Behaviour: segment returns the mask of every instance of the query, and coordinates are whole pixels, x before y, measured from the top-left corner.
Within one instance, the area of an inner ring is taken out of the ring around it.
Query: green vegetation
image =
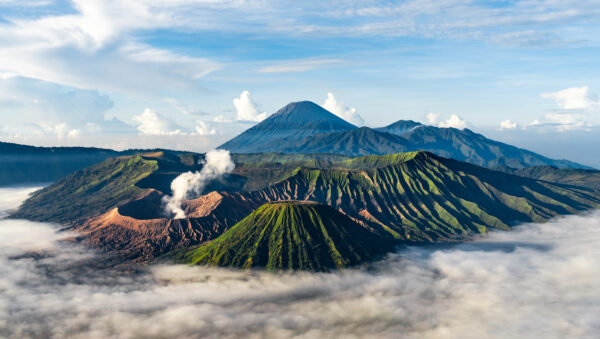
[[[535,166],[519,169],[502,166],[495,169],[500,171],[534,179],[569,185],[584,187],[596,190],[600,190],[600,171],[596,170],[582,169],[561,169],[551,166]]]
[[[351,169],[371,169],[385,167],[393,165],[397,165],[408,161],[414,159],[418,155],[423,153],[416,151],[414,152],[398,153],[394,154],[384,155],[374,155],[358,157],[346,160],[340,163],[344,168]]]
[[[382,232],[387,232],[399,240],[426,242],[435,241],[462,240],[474,233],[484,233],[490,228],[507,230],[511,226],[520,222],[541,221],[557,216],[600,207],[600,197],[589,189],[552,184],[490,170],[478,166],[439,157],[427,152],[418,152],[405,155],[377,157],[355,158],[357,164],[390,165],[368,169],[343,169],[338,166],[333,169],[302,168],[283,181],[261,190],[248,193],[252,198],[273,201],[288,199],[317,201],[343,211],[353,217],[366,222],[372,227]]]
[[[169,245],[156,249],[152,256],[184,246],[189,246],[218,236],[226,229],[232,229],[211,243],[184,257],[185,261],[203,264],[245,267],[262,266],[272,269],[301,269],[322,270],[358,264],[380,254],[372,244],[387,248],[387,243],[422,243],[466,240],[474,234],[487,232],[491,229],[504,230],[522,222],[540,222],[558,216],[600,207],[600,193],[593,189],[532,179],[492,170],[420,151],[407,153],[353,158],[337,157],[328,159],[321,155],[258,155],[240,156],[235,172],[209,184],[205,193],[215,190],[226,191],[224,203],[217,199],[210,200],[218,207],[198,206],[193,208],[206,209],[207,216],[177,223],[166,220],[165,236]],[[139,155],[113,158],[73,174],[33,194],[12,217],[79,225],[92,217],[140,196],[145,188],[155,188],[169,195],[171,180],[180,173],[199,169],[200,154],[173,152],[155,152]],[[132,247],[147,243],[151,233],[127,233],[126,228],[117,224],[101,230],[95,243],[104,245],[108,236],[123,251],[133,251]],[[146,200],[135,211],[124,214],[140,219],[156,218],[160,209],[160,192],[155,200]],[[561,170],[584,182],[596,178],[596,172]],[[277,204],[272,201],[315,201],[316,205],[286,202]],[[194,236],[187,238],[181,236],[181,230],[172,226],[177,224]],[[266,204],[249,216],[250,210]],[[207,238],[196,234],[211,234]],[[553,171],[542,171],[546,176]]]
[[[391,242],[355,222],[348,217],[328,206],[314,203],[285,201],[281,202],[267,203],[239,222],[218,238],[192,251],[183,254],[178,260],[193,264],[227,266],[244,268],[263,267],[269,270],[278,270],[295,269],[323,271],[355,265],[371,260],[391,249]]]
[[[135,197],[141,193],[142,189],[134,185],[158,169],[157,160],[146,160],[139,156],[128,156],[108,159],[101,163],[76,172],[37,192],[24,202],[20,208],[12,217],[25,219],[66,223],[71,223],[88,216],[101,213],[127,200]]]
[[[247,167],[252,165],[259,166],[262,164],[269,163],[285,164],[290,163],[302,163],[306,166],[315,166],[318,164],[328,164],[345,160],[350,159],[349,157],[341,155],[331,154],[295,154],[273,153],[252,153],[248,154],[239,153],[231,155],[236,164]]]

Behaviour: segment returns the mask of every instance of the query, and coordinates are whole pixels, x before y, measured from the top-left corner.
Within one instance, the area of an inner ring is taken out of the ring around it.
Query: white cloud
[[[573,87],[554,92],[540,94],[542,98],[553,99],[559,107],[569,110],[583,110],[598,106],[600,106],[600,102],[595,94],[591,93],[588,86],[581,87]]]
[[[55,124],[64,122],[79,128],[88,123],[102,123],[105,119],[105,112],[113,107],[113,102],[110,97],[95,90],[84,90],[67,86],[63,86],[39,80],[17,76],[0,79],[0,111],[13,113],[2,120],[8,124],[18,125],[34,122],[40,123]]]
[[[589,86],[573,87],[554,92],[544,93],[540,95],[543,98],[554,100],[559,109],[550,110],[542,117],[527,125],[530,127],[535,127],[539,129],[552,129],[561,132],[572,130],[587,130],[594,125],[594,121],[593,114],[597,113],[600,108],[600,101],[596,95],[590,91]]]
[[[267,118],[267,113],[265,112],[259,113],[256,103],[252,100],[251,95],[248,90],[244,90],[241,94],[239,98],[234,98],[233,103],[237,113],[236,120],[241,121],[250,121],[259,122]]]
[[[322,107],[327,110],[339,117],[355,125],[360,126],[364,126],[365,122],[363,118],[358,114],[356,108],[346,106],[342,101],[338,101],[334,96],[333,93],[329,92],[325,101]]]
[[[441,114],[432,112],[426,113],[427,124],[433,126],[444,128],[450,128],[463,129],[467,127],[467,122],[456,114],[452,114],[447,120],[440,121]]]
[[[63,122],[58,124],[52,125],[40,124],[46,134],[55,135],[59,140],[65,137],[70,138],[76,138],[80,136],[81,132],[79,129],[70,129],[67,123]]]
[[[430,125],[435,126],[437,125],[440,114],[436,113],[430,112],[426,114],[427,123]]]
[[[198,135],[212,135],[216,134],[216,130],[215,128],[211,128],[206,122],[202,121],[196,121],[196,126],[195,130]]]
[[[500,128],[501,130],[510,129],[516,129],[517,127],[517,123],[510,120],[505,120],[500,122]]]
[[[233,120],[229,118],[224,117],[224,115],[219,115],[213,118],[214,123],[215,122],[220,123],[228,123],[233,122]]]
[[[132,120],[138,124],[137,128],[140,134],[147,135],[180,135],[187,134],[183,132],[178,128],[174,128],[172,123],[162,116],[158,114],[154,111],[148,108],[146,108],[143,113],[139,115],[133,116]]]
[[[8,18],[9,24],[0,24],[0,71],[76,87],[124,91],[130,93],[140,93],[155,92],[162,88],[198,88],[195,80],[219,68],[219,64],[210,60],[182,55],[140,43],[132,36],[136,31],[159,28],[176,28],[185,22],[180,16],[185,12],[185,7],[192,5],[192,1],[175,1],[164,4],[152,1],[89,0],[75,0],[74,5],[75,13],[40,17]]]
[[[447,128],[465,129],[467,126],[467,122],[456,114],[452,114],[449,119],[443,121],[438,124],[438,127]]]

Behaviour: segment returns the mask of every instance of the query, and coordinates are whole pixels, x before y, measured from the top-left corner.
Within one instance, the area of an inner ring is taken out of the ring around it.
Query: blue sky
[[[42,145],[81,145],[119,148],[138,147],[165,147],[203,151],[211,149],[292,101],[312,100],[354,123],[378,127],[404,118],[442,126],[467,127],[485,135],[558,158],[567,158],[600,167],[600,98],[600,3],[596,1],[545,0],[511,1],[242,1],[192,0],[102,1],[0,0],[0,140]]]

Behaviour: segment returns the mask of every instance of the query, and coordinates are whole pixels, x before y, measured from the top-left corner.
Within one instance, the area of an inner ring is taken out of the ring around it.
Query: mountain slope
[[[543,221],[553,217],[600,207],[600,194],[592,189],[535,180],[495,171],[421,151],[388,155],[351,158],[339,157],[328,161],[321,156],[251,155],[240,157],[246,162],[237,164],[236,171],[218,182],[228,193],[212,183],[205,190],[208,194],[182,202],[188,218],[175,220],[163,217],[161,199],[168,191],[169,182],[180,172],[199,169],[198,162],[200,155],[162,152],[111,159],[70,176],[32,195],[13,216],[35,220],[60,222],[81,233],[77,240],[130,260],[145,261],[177,248],[195,245],[215,238],[263,204],[271,202],[293,200],[308,200],[328,205],[377,233],[398,242],[432,242],[461,241],[494,228],[505,230],[520,222]],[[245,191],[246,186],[259,188]]]
[[[315,135],[294,143],[283,147],[282,151],[286,153],[326,153],[339,154],[347,156],[377,155],[384,154],[390,154],[404,152],[411,148],[409,143],[403,138],[389,133],[381,132],[375,130],[367,127],[362,127],[349,131],[339,132]]]
[[[146,160],[139,156],[112,158],[101,163],[74,173],[64,178],[59,181],[36,192],[22,204],[18,211],[13,214],[12,218],[22,218],[32,220],[71,223],[81,218],[100,213],[126,200],[131,199],[141,194],[143,190],[133,184],[148,176],[158,168],[156,161]]]
[[[100,163],[76,172],[36,192],[21,205],[18,211],[13,214],[12,218],[23,218],[32,220],[65,223],[73,223],[81,219],[100,214],[142,194],[146,188],[161,189],[165,194],[170,194],[170,183],[180,173],[199,169],[198,162],[199,154],[175,152],[155,152],[136,155],[110,158]]]
[[[518,168],[540,165],[548,165],[560,168],[588,168],[585,166],[565,160],[554,160],[532,152],[489,139],[468,129],[442,128],[427,126],[411,120],[401,120],[381,128],[357,128],[312,102],[304,101],[289,104],[262,122],[218,147],[236,153],[301,153],[308,154],[325,153],[352,156],[372,155],[425,150],[441,156],[488,167],[506,166]]]
[[[184,255],[183,261],[188,263],[237,267],[241,268],[264,267],[269,270],[296,269],[322,271],[356,265],[374,258],[391,249],[390,243],[331,207],[322,204],[294,201],[296,202],[278,202],[265,204],[235,225],[218,238]]]
[[[596,190],[600,190],[600,171],[596,170],[580,169],[569,168],[561,169],[550,166],[535,166],[519,169],[502,166],[495,169],[500,171],[534,179],[541,180],[568,185],[587,187]]]
[[[494,171],[466,163],[443,158],[424,151],[397,155],[361,157],[345,161],[346,169],[339,165],[331,169],[301,168],[284,181],[254,192],[242,193],[250,199],[262,201],[293,200],[309,200],[327,204],[346,213],[351,217],[368,222],[371,227],[387,232],[398,239],[416,241],[438,241],[466,239],[470,234],[487,232],[488,228],[505,229],[520,222],[543,221],[553,217],[599,207],[600,197],[584,188],[569,187],[530,179]]]
[[[411,147],[407,147],[407,151],[426,150],[441,156],[488,167],[494,167],[504,165],[511,167],[518,168],[540,165],[550,165],[562,168],[585,168],[585,166],[564,160],[554,160],[529,151],[489,139],[468,129],[442,128],[423,125],[410,121],[400,121],[376,130],[385,132],[393,133],[404,138]]]
[[[218,237],[230,227],[245,217],[261,205],[250,201],[244,200],[226,193],[212,192],[196,199],[186,201],[185,208],[188,218],[180,219],[169,219],[162,216],[161,200],[163,194],[154,190],[147,190],[135,199],[76,225],[71,229],[76,233],[75,240],[108,253],[118,262],[132,261],[137,262],[146,262],[160,255],[178,248],[196,245]]]
[[[221,149],[226,149],[234,153],[251,153],[272,152],[276,151],[277,143],[281,140],[285,140],[286,143],[293,143],[309,136],[317,134],[353,130],[357,127],[336,116],[315,103],[307,101],[290,103],[263,121],[234,138],[219,147]]]

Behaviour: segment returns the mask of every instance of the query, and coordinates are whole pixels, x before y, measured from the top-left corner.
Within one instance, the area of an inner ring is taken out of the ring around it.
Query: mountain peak
[[[415,129],[424,125],[420,123],[412,120],[400,120],[381,128],[377,128],[377,130],[389,133],[400,135],[406,134],[411,132]]]
[[[185,254],[182,261],[195,264],[238,267],[243,268],[264,267],[268,270],[300,269],[322,271],[356,265],[385,253],[391,247],[388,241],[330,206],[316,202],[304,201],[278,201],[268,203],[260,207],[215,240]]]
[[[318,121],[331,121],[342,124],[354,126],[330,112],[314,102],[308,101],[300,101],[298,102],[292,102],[282,108],[270,117],[269,119],[278,120],[282,120],[290,122],[302,123]]]
[[[263,121],[234,138],[219,147],[237,153],[251,153],[268,152],[268,150],[273,148],[273,143],[277,142],[284,139],[288,142],[297,142],[307,137],[321,133],[327,133],[347,131],[358,128],[313,102],[307,101],[299,101],[290,103]]]

